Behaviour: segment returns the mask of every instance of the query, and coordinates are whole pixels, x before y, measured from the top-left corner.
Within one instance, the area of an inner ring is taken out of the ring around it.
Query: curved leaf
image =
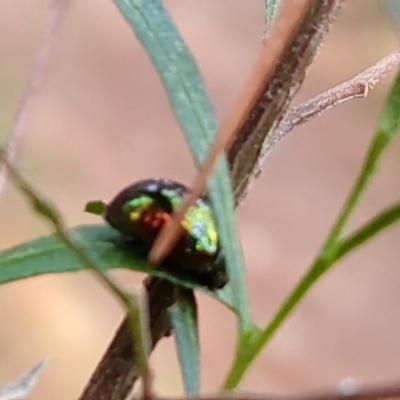
[[[213,109],[202,79],[194,59],[160,0],[115,0],[115,2],[133,29],[149,55],[158,72],[166,89],[174,111],[181,126],[197,163],[203,163],[217,134],[217,124]],[[234,213],[234,202],[228,168],[224,158],[217,163],[214,174],[210,181],[209,194],[215,213],[232,288],[233,301],[239,315],[242,328],[251,329],[253,325],[251,317],[245,277],[243,256],[237,231]]]
[[[198,396],[200,391],[200,349],[198,328],[197,309],[195,298],[191,290],[180,289],[178,297],[177,303],[170,308],[171,321],[174,329],[174,335],[176,339],[178,354],[180,361],[185,389],[188,396]]]
[[[232,301],[231,290],[227,287],[217,292],[210,291],[184,277],[181,278],[171,274],[164,270],[152,267],[146,260],[146,254],[142,246],[132,243],[127,244],[122,235],[107,224],[101,225],[83,225],[70,229],[69,232],[75,236],[77,245],[84,250],[87,255],[95,257],[99,268],[110,269],[122,268],[145,273],[149,275],[165,279],[190,289],[199,289],[215,298],[231,309],[235,311]],[[81,262],[68,247],[59,240],[56,235],[51,235],[39,238],[0,252],[0,284],[43,274],[54,273],[72,272],[85,269]]]
[[[270,28],[279,8],[280,4],[280,0],[264,0],[265,2],[265,20],[267,28]]]
[[[383,212],[353,234],[342,240],[342,233],[360,200],[365,192],[378,166],[385,151],[400,131],[400,72],[398,72],[382,111],[376,132],[366,156],[358,178],[334,226],[324,244],[320,253],[309,269],[284,301],[269,323],[262,331],[252,338],[252,342],[244,343],[247,352],[239,355],[231,369],[225,383],[225,389],[232,390],[238,386],[250,366],[304,297],[318,281],[320,277],[330,270],[341,258],[394,223],[398,221],[399,211],[398,204]]]

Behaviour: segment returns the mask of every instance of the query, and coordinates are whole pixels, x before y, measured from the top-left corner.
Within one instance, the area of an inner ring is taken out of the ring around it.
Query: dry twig
[[[286,44],[283,56],[278,60],[274,73],[269,81],[261,82],[262,91],[255,104],[253,104],[247,118],[243,120],[235,130],[236,136],[228,152],[228,159],[231,172],[234,193],[237,205],[243,200],[251,183],[260,167],[262,155],[270,134],[277,128],[286,111],[289,104],[298,90],[304,79],[307,68],[313,60],[343,2],[339,0],[323,0],[311,2],[307,14],[299,26],[293,39]],[[291,6],[295,2],[288,2]]]
[[[264,153],[262,155],[263,159],[274,147],[281,140],[297,126],[306,122],[312,118],[316,117],[329,110],[347,101],[359,98],[365,98],[378,82],[394,69],[400,67],[400,48],[382,59],[364,71],[360,73],[351,79],[336,86],[304,103],[301,104],[288,110],[277,130],[272,133],[268,138]]]
[[[36,52],[34,60],[22,98],[16,118],[6,146],[6,157],[11,162],[15,162],[19,152],[23,138],[27,131],[32,117],[34,107],[48,72],[50,61],[64,21],[68,5],[68,0],[53,0],[51,1],[48,21],[44,31],[42,40]],[[4,191],[7,180],[7,174],[6,169],[0,167],[0,199]]]
[[[131,391],[138,377],[138,369],[136,363],[136,355],[133,348],[132,341],[132,336],[129,330],[129,320],[125,318],[116,333],[105,355],[97,367],[88,384],[81,396],[79,400],[125,400]],[[144,283],[148,298],[149,322],[152,344],[152,349],[161,338],[169,335],[171,328],[169,316],[167,309],[176,302],[174,285],[159,279],[153,279],[147,278]]]

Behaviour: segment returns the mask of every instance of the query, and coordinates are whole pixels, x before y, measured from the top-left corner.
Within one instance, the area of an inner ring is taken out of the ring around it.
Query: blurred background
[[[71,0],[67,17],[23,147],[20,162],[21,168],[62,210],[70,226],[100,222],[97,217],[83,213],[86,201],[100,198],[107,201],[126,185],[146,177],[165,177],[188,183],[192,181],[195,171],[191,157],[171,110],[159,79],[147,56],[112,2],[104,0]],[[247,264],[247,274],[254,314],[259,324],[265,324],[312,261],[339,211],[360,167],[391,80],[389,76],[365,99],[348,103],[297,129],[271,155],[247,199],[238,211],[238,222]],[[347,377],[370,383],[399,378],[400,296],[400,225],[343,261],[318,284],[265,350],[244,382],[243,390],[293,392],[317,387],[334,386]],[[105,350],[122,316],[122,311],[114,299],[87,272],[36,278],[0,286],[0,387],[44,358],[51,358],[30,399],[76,400]],[[263,0],[171,1],[165,2],[200,66],[220,121],[226,117],[244,85],[261,48],[264,25]],[[395,28],[382,6],[382,2],[354,0],[346,4],[308,75],[307,80],[295,102],[301,102],[353,76],[396,48],[398,41]],[[1,0],[0,8],[0,143],[4,143],[11,128],[32,61],[47,17],[48,1]],[[213,300],[199,295],[204,390],[211,391],[218,389],[232,360],[235,332],[233,316]],[[50,228],[30,212],[23,198],[10,184],[0,206],[0,250],[50,232]],[[399,197],[400,144],[398,139],[389,150],[376,178],[352,223],[355,227]],[[173,339],[166,339],[159,344],[151,359],[156,375],[156,387],[162,395],[179,395],[182,388]],[[144,276],[120,271],[116,276],[128,286],[139,285]]]

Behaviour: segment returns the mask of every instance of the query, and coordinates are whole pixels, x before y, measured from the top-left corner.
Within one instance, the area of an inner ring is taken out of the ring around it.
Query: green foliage
[[[116,4],[120,9],[148,53],[161,78],[166,89],[172,106],[179,123],[182,128],[196,162],[200,164],[204,161],[216,135],[217,125],[212,106],[196,64],[190,52],[173,23],[160,0],[148,0],[144,2],[137,0],[115,0]],[[225,257],[232,290],[232,300],[239,317],[239,326],[241,331],[251,331],[254,325],[251,319],[245,278],[243,257],[240,243],[237,233],[234,211],[234,202],[227,165],[223,158],[217,164],[214,175],[209,181],[209,195],[215,213],[221,241]],[[186,353],[180,350],[182,364],[193,369],[193,373],[187,372],[188,375],[194,375],[199,366],[183,360]]]
[[[33,209],[42,217],[53,225],[56,237],[63,243],[83,266],[91,270],[100,282],[111,291],[126,308],[131,333],[137,361],[137,367],[140,375],[147,383],[148,373],[148,364],[147,359],[149,346],[146,344],[149,342],[147,329],[143,324],[143,319],[136,296],[126,292],[111,278],[107,276],[97,264],[96,260],[96,256],[91,256],[81,249],[75,239],[66,228],[64,221],[58,209],[24,178],[9,162],[6,158],[4,151],[0,150],[0,160],[4,165],[13,181],[24,196],[30,203]]]
[[[400,203],[383,212],[367,223],[355,233],[343,238],[342,233],[362,196],[367,188],[385,150],[395,137],[400,127],[400,73],[396,79],[387,100],[378,124],[378,128],[370,147],[358,178],[332,230],[315,261],[300,281],[282,304],[275,315],[266,327],[248,341],[244,340],[243,344],[246,348],[246,352],[238,354],[225,383],[225,389],[231,390],[237,387],[251,364],[304,297],[316,283],[320,277],[333,267],[341,258],[400,219]]]
[[[39,238],[4,251],[0,253],[0,283],[5,283],[32,276],[48,273],[75,272],[86,268],[82,263],[56,235],[52,234],[48,236]],[[144,258],[136,255],[134,251],[130,253],[116,250],[121,244],[121,238],[120,234],[107,225],[89,225],[70,229],[69,233],[74,236],[79,247],[85,251],[87,255],[97,257],[101,269],[113,268],[117,268],[122,265],[127,269],[134,265],[135,270],[142,272],[149,273],[153,268],[146,262]]]
[[[386,103],[375,135],[358,178],[339,216],[314,263],[279,308],[270,322],[262,329],[256,327],[251,318],[246,285],[243,258],[237,233],[234,212],[234,203],[226,160],[219,161],[209,185],[209,193],[216,216],[225,257],[227,261],[230,285],[222,290],[213,293],[185,276],[176,276],[161,268],[154,268],[147,263],[145,250],[139,244],[129,243],[116,231],[107,225],[82,226],[65,230],[60,213],[35,190],[30,187],[15,173],[12,178],[40,216],[49,220],[55,230],[54,234],[25,243],[0,253],[0,284],[43,274],[78,271],[90,267],[97,273],[122,300],[129,310],[133,331],[140,318],[134,302],[125,292],[121,291],[102,273],[107,269],[124,268],[167,280],[181,287],[177,304],[170,309],[186,391],[195,397],[200,392],[200,349],[198,333],[197,309],[193,290],[201,290],[224,304],[238,316],[238,342],[234,361],[223,388],[230,391],[237,387],[253,362],[300,302],[321,277],[345,256],[400,220],[400,203],[395,204],[352,233],[344,235],[344,230],[369,184],[385,151],[396,135],[400,126],[400,77],[398,76]],[[167,91],[171,104],[197,164],[201,164],[205,159],[216,135],[217,125],[212,106],[194,59],[171,20],[163,5],[161,0],[115,0],[116,4],[136,34],[151,58]],[[106,205],[100,201],[87,203],[86,211],[103,216]],[[267,18],[269,25],[276,14],[279,0],[265,0],[267,7]],[[135,336],[135,340],[142,340],[143,364],[146,350],[143,337]]]
[[[198,331],[197,308],[196,302],[192,290],[180,289],[177,303],[171,307],[170,314],[176,340],[177,347],[185,388],[186,394],[190,396],[198,396],[200,391],[200,348]]]
[[[165,279],[189,289],[199,289],[216,299],[234,311],[231,292],[229,287],[214,293],[187,279],[180,278],[162,269],[155,268],[147,263],[142,246],[130,243],[128,247],[119,232],[106,225],[84,225],[69,229],[69,234],[75,238],[75,243],[90,257],[95,257],[99,268],[103,270],[121,268],[144,273],[156,277]],[[0,284],[49,273],[56,273],[75,272],[87,268],[56,235],[56,233],[48,236],[39,238],[0,252]]]
[[[161,78],[166,89],[172,106],[197,163],[201,164],[205,159],[217,133],[217,125],[212,106],[208,95],[194,59],[165,9],[161,0],[115,0],[116,4],[120,9],[148,53]],[[236,227],[234,212],[234,203],[228,170],[225,160],[221,160],[216,167],[215,173],[209,184],[209,196],[214,209],[219,230],[219,234],[223,247],[232,289],[234,303],[239,315],[242,329],[251,329],[252,325],[245,278],[243,257]]]
[[[264,0],[265,2],[265,11],[266,9],[265,16],[265,22],[268,28],[271,25],[274,19],[275,18],[279,8],[281,0]]]

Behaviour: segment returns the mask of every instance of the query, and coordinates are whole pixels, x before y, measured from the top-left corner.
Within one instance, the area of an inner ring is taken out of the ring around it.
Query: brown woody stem
[[[135,361],[136,357],[132,345],[132,336],[129,330],[129,320],[125,317],[115,334],[114,338],[100,363],[99,363],[86,388],[82,394],[79,400],[121,400],[127,398],[139,376]],[[144,285],[147,292],[148,302],[149,322],[153,349],[161,338],[169,335],[171,330],[171,326],[167,309],[175,302],[175,286],[169,282],[154,278],[148,278],[144,281]]]
[[[331,25],[343,1],[339,0],[322,0],[309,3],[306,13],[291,39],[285,43],[285,47],[282,55],[278,60],[272,76],[267,80],[259,82],[258,95],[253,99],[246,118],[243,118],[235,128],[236,136],[228,152],[228,159],[232,173],[232,179],[235,197],[238,205],[243,200],[252,181],[259,171],[269,136],[279,125],[290,103],[304,79],[307,68],[311,63]],[[278,16],[285,17],[285,7],[284,6]],[[288,14],[293,3],[287,1]],[[280,24],[278,19],[276,24]]]

